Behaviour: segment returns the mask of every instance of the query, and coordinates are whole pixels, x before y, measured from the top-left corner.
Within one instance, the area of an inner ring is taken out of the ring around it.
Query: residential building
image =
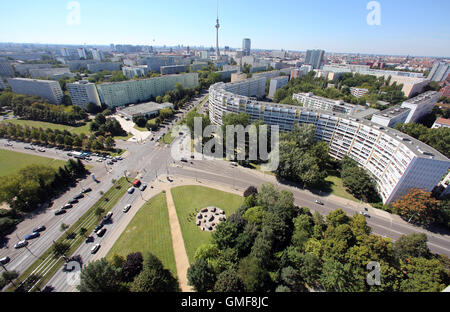
[[[276,91],[282,87],[288,84],[289,80],[289,76],[282,76],[274,78],[273,77],[270,81],[270,84],[268,97],[271,98],[274,96]]]
[[[243,41],[242,50],[243,56],[249,56],[251,53],[251,40],[247,38],[246,37]]]
[[[157,55],[159,56],[154,56],[148,57],[143,60],[143,65],[147,65],[150,71],[154,71],[160,73],[160,69],[162,66],[181,65],[189,65],[191,59],[189,58],[183,59],[183,57],[181,56],[161,56]]]
[[[194,63],[190,65],[190,71],[193,72],[197,72],[197,71],[202,69],[208,66],[208,63],[206,62],[194,62]]]
[[[14,77],[14,70],[11,65],[7,60],[0,59],[0,77]]]
[[[92,52],[93,59],[101,62],[102,60],[103,62],[104,56],[103,51],[97,49],[93,49]]]
[[[88,70],[92,73],[96,73],[102,71],[120,71],[120,69],[122,65],[120,62],[103,62],[101,63],[91,63],[86,65]]]
[[[114,107],[123,106],[130,104],[134,104],[147,101],[153,97],[161,96],[165,94],[166,92],[174,89],[177,83],[179,83],[185,88],[194,88],[198,86],[198,73],[188,73],[187,74],[173,75],[168,75],[160,77],[127,81],[119,82],[98,84],[97,89],[102,103],[112,108]]]
[[[440,118],[438,118],[433,125],[432,128],[440,128],[444,127],[446,128],[450,128],[450,119]]]
[[[80,59],[84,59],[86,60],[88,59],[87,56],[86,50],[83,48],[78,48],[77,51]]]
[[[70,53],[68,49],[66,48],[61,48],[60,50],[61,56],[65,57],[69,57],[70,55]]]
[[[339,113],[347,115],[351,115],[361,111],[365,111],[366,107],[346,103],[341,100],[334,100],[322,97],[316,96],[312,93],[301,93],[297,94],[293,94],[293,99],[297,100],[301,104],[306,108],[314,109],[333,112]]]
[[[222,117],[230,113],[247,113],[251,118],[251,122],[261,121],[270,126],[279,126],[281,131],[291,131],[295,124],[311,124],[316,127],[315,138],[328,143],[330,156],[336,159],[341,159],[345,156],[349,156],[370,173],[384,204],[390,204],[408,193],[411,188],[417,188],[429,191],[434,189],[450,167],[449,159],[436,150],[417,140],[393,129],[383,127],[365,119],[359,119],[354,117],[333,112],[267,102],[261,102],[251,98],[246,93],[249,82],[246,80],[238,83],[219,83],[210,87],[209,106],[211,124],[222,125]]]
[[[237,69],[233,70],[224,70],[216,72],[217,73],[221,75],[221,78],[222,80],[229,79],[231,80],[232,76],[232,74],[238,73],[239,70],[235,70]],[[245,74],[245,79],[247,78],[247,74]]]
[[[404,102],[401,106],[412,109],[405,122],[406,123],[414,123],[419,121],[423,117],[427,115],[431,112],[441,96],[440,92],[432,91],[428,91]]]
[[[396,124],[401,123],[405,123],[412,109],[398,105],[379,112],[373,115],[371,121],[380,125],[393,128]]]
[[[224,65],[223,67],[223,71],[240,71],[240,66],[238,65]]]
[[[189,71],[188,66],[184,65],[171,65],[167,66],[161,66],[160,69],[160,73],[163,75],[167,75],[176,74]]]
[[[135,77],[135,76],[142,77],[147,75],[148,69],[147,65],[139,65],[141,66],[126,67],[122,67],[122,71],[125,76],[131,79]]]
[[[325,51],[323,50],[307,50],[305,60],[305,64],[313,66],[314,69],[318,69],[322,66],[324,59]]]
[[[70,70],[73,71],[81,69],[88,69],[88,65],[92,64],[96,64],[99,62],[95,60],[70,60],[72,61],[68,61],[67,64],[68,65]]]
[[[65,67],[61,68],[53,68],[33,69],[29,69],[29,74],[30,74],[32,78],[46,78],[48,77],[52,79],[59,78],[63,76],[72,76],[72,75],[69,68]]]
[[[358,98],[362,97],[363,96],[369,92],[369,90],[364,88],[360,88],[352,87],[350,89],[352,95]]]
[[[6,89],[6,84],[4,82],[2,77],[0,77],[0,90],[2,90]]]
[[[51,104],[61,104],[64,96],[63,92],[61,89],[59,82],[50,80],[41,80],[22,78],[8,78],[8,83],[14,93],[30,95],[31,96],[39,96],[43,98],[48,100]]]
[[[445,62],[435,62],[432,68],[428,77],[431,81],[436,81],[440,82],[446,80],[447,78],[450,74],[450,67],[449,63]]]
[[[52,65],[50,64],[15,64],[14,66],[15,70],[18,74],[23,76],[28,75],[30,75],[30,70],[37,69],[52,69]]]
[[[144,103],[135,105],[131,105],[127,107],[119,109],[118,112],[119,115],[132,119],[139,116],[151,117],[155,117],[159,115],[160,110],[168,108],[173,108],[174,107],[172,103],[164,103],[160,104],[153,102]]]
[[[246,80],[248,76],[246,73],[236,72],[238,73],[231,73],[231,81],[232,83],[240,81]]]
[[[87,108],[86,107],[88,103],[92,103],[98,106],[101,106],[101,102],[98,94],[97,89],[94,83],[90,83],[87,81],[79,81],[74,83],[67,83],[66,86],[72,101],[72,104],[83,108]]]

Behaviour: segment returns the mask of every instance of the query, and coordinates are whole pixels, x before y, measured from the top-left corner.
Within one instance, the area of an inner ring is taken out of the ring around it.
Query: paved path
[[[169,218],[172,240],[174,255],[179,283],[182,292],[193,292],[192,288],[188,286],[187,275],[187,271],[190,265],[186,251],[182,234],[177,215],[174,203],[171,192],[171,187],[166,187],[165,189]]]

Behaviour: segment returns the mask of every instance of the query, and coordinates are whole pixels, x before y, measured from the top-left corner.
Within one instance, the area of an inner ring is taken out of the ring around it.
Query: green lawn
[[[172,189],[172,194],[176,208],[177,214],[182,232],[185,246],[190,263],[194,262],[194,257],[196,249],[203,244],[210,243],[211,233],[201,231],[196,225],[196,214],[203,208],[211,206],[217,207],[225,211],[228,218],[231,215],[242,205],[244,198],[237,195],[210,188],[198,186],[183,186]]]
[[[12,151],[8,150],[0,150],[0,176],[5,176],[14,173],[27,166],[32,164],[45,165],[49,165],[55,168],[58,168],[65,165],[65,161],[34,155],[17,152]],[[41,154],[44,155],[44,153]]]
[[[172,143],[175,138],[172,135],[170,130],[168,133],[166,133],[160,141],[161,142],[168,145]]]
[[[176,276],[176,267],[173,250],[168,213],[166,202],[165,193],[161,193],[154,197],[141,208],[138,212],[109,252],[106,258],[111,259],[115,254],[125,257],[129,254],[135,252],[142,252],[140,253],[150,252],[157,256],[168,269]],[[133,207],[130,209],[137,209]]]
[[[143,127],[139,127],[139,126],[135,124],[134,127],[135,129],[141,131],[141,132],[145,132],[149,131],[147,128]]]
[[[340,177],[330,175],[325,179],[329,184],[331,188],[331,194],[344,198],[357,202],[361,202],[360,201],[347,192],[345,187],[343,185],[342,181]]]

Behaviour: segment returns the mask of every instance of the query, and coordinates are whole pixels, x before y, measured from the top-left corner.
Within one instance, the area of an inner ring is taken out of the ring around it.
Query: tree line
[[[66,164],[58,169],[55,169],[49,166],[35,165],[30,165],[20,170],[16,173],[0,177],[0,202],[6,202],[12,210],[7,211],[0,210],[0,233],[3,235],[16,225],[23,220],[24,214],[39,208],[53,197],[63,191],[78,178],[84,177],[88,172],[81,161],[70,159]]]
[[[115,141],[111,136],[105,137],[101,135],[97,137],[93,135],[88,137],[86,134],[75,134],[66,130],[52,129],[49,128],[45,129],[19,125],[8,123],[0,123],[0,138],[4,138],[17,141],[27,142],[45,145],[51,145],[69,149],[74,149],[78,150],[82,149],[86,151],[95,151],[99,152],[106,151],[114,151]]]
[[[12,109],[15,115],[27,120],[41,121],[59,124],[74,126],[82,125],[83,121],[88,117],[87,113],[81,108],[77,106],[54,105],[43,99],[38,96],[30,96],[19,94],[15,94],[11,92],[5,92],[0,95],[0,107],[8,107]]]
[[[160,260],[153,254],[147,252],[144,256],[139,252],[129,254],[126,258],[116,255],[110,260],[104,258],[90,263],[83,269],[80,278],[80,285],[77,287],[80,292],[139,292],[143,293],[166,292],[176,292],[180,291],[177,278],[173,277],[171,272],[165,268]]]
[[[90,129],[94,134],[96,136],[104,136],[108,138],[113,139],[110,137],[119,136],[126,136],[127,132],[123,129],[119,122],[114,118],[106,118],[112,112],[109,110],[105,110],[105,111],[96,115],[94,120],[90,123]]]
[[[260,186],[259,191],[254,188],[247,192],[245,202],[237,211],[224,222],[218,225],[217,230],[213,233],[211,243],[199,247],[195,254],[195,261],[190,267],[187,275],[189,283],[196,291],[233,292],[302,292],[314,290],[333,292],[422,292],[426,291],[441,292],[450,282],[449,258],[445,256],[435,255],[429,251],[425,234],[404,235],[394,243],[391,239],[372,234],[364,216],[358,215],[349,218],[341,209],[332,212],[325,218],[318,213],[312,214],[309,209],[295,206],[292,192],[280,191],[270,184]],[[370,272],[366,267],[371,260],[378,263],[381,275],[381,285],[369,285],[366,279]]]

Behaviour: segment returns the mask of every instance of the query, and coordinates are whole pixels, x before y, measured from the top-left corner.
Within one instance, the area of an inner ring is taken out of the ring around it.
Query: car
[[[29,149],[34,151],[36,149],[32,146],[30,146]]]
[[[67,156],[71,157],[72,155],[73,154],[69,152],[68,154],[67,152]]]
[[[114,165],[114,162],[110,161],[108,161],[107,164],[110,165]]]
[[[108,212],[104,218],[102,219],[105,221],[110,220],[113,215],[113,213],[112,212]]]
[[[37,150],[40,152],[46,152],[45,149],[41,148]]]
[[[137,179],[133,182],[133,186],[135,187],[139,187],[141,185],[141,181]]]
[[[94,229],[94,232],[96,232],[103,228],[104,225],[103,220],[101,223],[97,225]]]
[[[187,159],[183,157],[182,159],[181,157],[181,162],[183,162],[187,163],[189,161]]]
[[[97,159],[98,160],[96,161],[100,163],[104,161],[101,159]]]
[[[95,254],[99,249],[101,245],[100,244],[96,244],[96,245],[92,247],[91,252],[91,254]]]
[[[25,236],[25,240],[30,240],[36,238],[40,236],[40,233],[38,232],[34,232]]]
[[[322,201],[318,200],[316,200],[315,203],[319,205],[324,205],[324,203]]]
[[[42,232],[46,230],[46,227],[44,226],[40,226],[40,227],[33,229],[33,232],[37,233]]]
[[[104,236],[104,235],[106,231],[106,229],[104,228],[96,232],[97,236],[100,237]]]
[[[58,209],[60,210],[55,211],[54,215],[55,213],[55,217],[56,216],[66,213],[66,210],[62,209]]]
[[[82,192],[83,193],[87,193],[92,191],[93,190],[89,187],[90,188],[86,188],[84,189],[83,187]]]
[[[370,215],[366,212],[361,211],[360,214],[361,215],[363,215],[365,217],[370,218]]]
[[[92,236],[90,236],[86,238],[85,243],[87,244],[93,242],[94,242],[94,237]]]
[[[73,205],[69,204],[64,205],[61,209],[69,209],[73,207]]]
[[[68,204],[74,204],[78,203],[78,200],[77,199],[73,199],[69,201]]]
[[[125,206],[123,210],[124,213],[127,213],[131,208],[132,207],[130,203],[129,205]]]
[[[24,149],[29,150],[31,148],[29,146],[25,146]]]
[[[77,200],[83,198],[84,198],[84,197],[83,193],[80,193],[73,198],[75,200]]]
[[[231,165],[235,167],[238,167],[238,163],[234,162],[231,162]]]
[[[28,241],[24,240],[22,241],[21,241],[15,244],[14,247],[16,249],[18,249],[24,247],[28,245]]]
[[[133,194],[135,190],[135,188],[134,187],[130,187],[128,190],[128,194]]]
[[[10,262],[10,258],[7,256],[0,259],[1,266],[2,265],[4,265]]]
[[[147,189],[147,184],[143,183],[145,184],[142,184],[140,188],[139,187],[140,191],[145,191],[146,187]]]

